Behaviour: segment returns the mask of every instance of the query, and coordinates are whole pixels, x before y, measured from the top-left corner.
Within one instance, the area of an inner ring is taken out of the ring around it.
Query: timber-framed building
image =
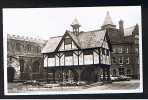
[[[108,30],[104,29],[91,31],[85,32],[81,32],[79,31],[80,25],[77,19],[74,19],[74,20],[71,25],[73,30],[74,31],[70,31],[66,30],[65,34],[63,36],[53,37],[50,38],[45,46],[42,51],[44,59],[44,66],[47,71],[47,80],[52,81],[82,81],[93,82],[100,81],[101,75],[104,81],[110,81],[110,72],[111,60],[110,56],[112,49],[110,41],[108,34]]]

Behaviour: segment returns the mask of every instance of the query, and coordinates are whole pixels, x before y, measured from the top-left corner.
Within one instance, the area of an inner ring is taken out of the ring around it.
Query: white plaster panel
[[[44,67],[47,67],[47,57],[45,57],[44,60]]]
[[[93,64],[93,56],[91,55],[84,55],[84,64]]]
[[[63,55],[60,60],[60,65],[63,66],[64,64],[64,55]]]
[[[99,57],[97,53],[96,52],[92,52],[94,53],[94,64],[98,64],[99,62]]]
[[[79,57],[79,64],[82,65],[83,65],[83,53],[81,53]]]
[[[55,58],[48,58],[48,67],[53,66],[55,66]]]
[[[59,66],[59,58],[60,57],[56,56],[56,66]]]
[[[74,61],[74,65],[78,65],[78,56],[74,54],[73,53]]]
[[[65,57],[65,65],[72,65],[73,63],[72,56],[67,56],[69,57]]]
[[[65,45],[65,50],[71,50],[71,44],[67,44],[69,45]]]

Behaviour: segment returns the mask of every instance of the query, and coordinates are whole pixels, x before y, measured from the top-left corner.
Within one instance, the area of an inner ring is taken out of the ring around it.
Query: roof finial
[[[110,16],[109,11],[107,11],[106,17],[105,17],[103,25],[109,25],[107,24],[113,25],[112,18]]]
[[[77,18],[76,16],[71,25],[80,25]]]
[[[101,29],[112,28],[116,28],[116,25],[113,24],[112,19],[110,16],[109,11],[107,11],[103,24],[101,27]]]

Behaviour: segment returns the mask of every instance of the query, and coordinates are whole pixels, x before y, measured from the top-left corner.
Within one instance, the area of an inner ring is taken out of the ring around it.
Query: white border
[[[36,92],[22,93],[8,93],[8,89],[7,76],[7,34],[4,34],[3,32],[3,43],[4,49],[3,47],[4,55],[4,94],[7,95],[53,95],[68,94],[103,94],[107,93],[105,94],[118,93],[142,93],[143,91],[143,65],[142,60],[143,62],[142,57],[142,27],[141,28],[141,32],[139,32],[139,56],[140,60],[139,64],[140,63],[139,65],[140,69],[139,67],[140,73],[140,85],[139,89],[127,90],[109,90],[93,91],[84,91],[86,90],[78,91],[58,91],[50,92],[52,91],[48,92],[43,91],[39,92],[35,91]],[[139,6],[140,8],[142,7],[140,6]],[[142,24],[140,25],[142,26]],[[142,23],[142,20],[141,21]]]

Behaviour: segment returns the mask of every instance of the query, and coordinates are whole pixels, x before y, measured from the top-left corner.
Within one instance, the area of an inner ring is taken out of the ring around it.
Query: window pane
[[[50,54],[49,53],[48,58],[52,58],[56,56],[54,54]]]
[[[65,52],[65,56],[73,56],[73,52]]]
[[[106,49],[106,55],[109,56],[109,51],[110,50]]]
[[[65,45],[73,43],[71,42],[73,41],[69,38],[65,38]]]
[[[102,54],[105,55],[105,48],[102,48]]]
[[[82,53],[85,55],[92,55],[93,53],[93,51],[91,50],[86,50]]]

